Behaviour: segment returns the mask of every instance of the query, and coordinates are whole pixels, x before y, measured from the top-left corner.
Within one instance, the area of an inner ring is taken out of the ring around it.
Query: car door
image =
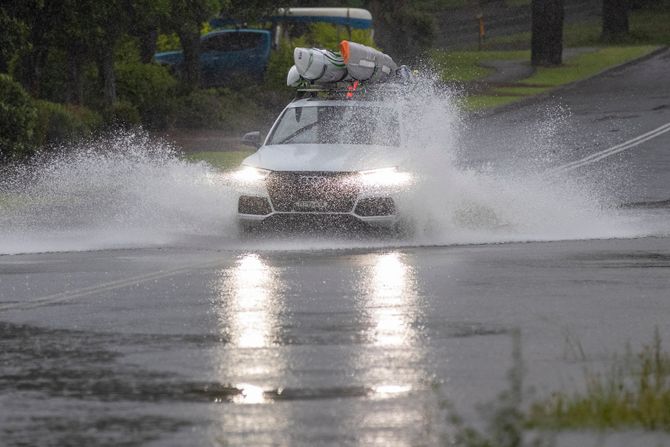
[[[231,29],[231,31],[212,33],[204,36],[201,45],[200,65],[202,77],[202,81],[205,86],[213,86],[221,84],[235,73],[240,64],[240,46],[238,32]]]
[[[257,81],[262,80],[269,56],[270,46],[270,33],[261,31],[247,31],[241,30],[239,33],[240,63],[239,68],[240,73],[248,77]]]

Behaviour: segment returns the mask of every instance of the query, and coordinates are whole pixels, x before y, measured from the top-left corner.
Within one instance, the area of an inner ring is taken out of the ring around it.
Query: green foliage
[[[443,80],[447,82],[460,81],[470,81],[484,78],[493,72],[493,69],[481,66],[481,62],[492,60],[523,60],[529,58],[529,52],[525,51],[452,51],[436,50],[431,52],[431,56],[433,63],[440,73]]]
[[[10,16],[4,8],[0,7],[0,31],[0,73],[7,72],[10,62],[14,57],[18,50],[24,46],[27,33],[27,29],[26,25],[15,17]]]
[[[176,104],[175,94],[176,94],[177,81],[171,76],[166,67],[154,64],[126,63],[117,65],[116,69],[117,77],[117,89],[119,98],[127,101],[136,107],[144,125],[150,128],[163,129],[169,127],[173,122]]]
[[[245,158],[253,153],[253,151],[245,150],[236,150],[232,151],[204,151],[191,153],[187,155],[187,159],[194,162],[201,161],[207,162],[214,167],[224,170],[228,170],[237,168]]]
[[[160,52],[173,51],[177,51],[181,49],[180,42],[178,37],[176,33],[171,33],[169,34],[159,34],[157,41],[157,51]]]
[[[286,82],[288,71],[294,63],[293,52],[295,46],[299,46],[307,43],[300,39],[295,39],[293,43],[282,40],[279,46],[271,53],[266,70],[264,80],[264,87],[276,91],[292,91],[292,88],[287,87]]]
[[[21,86],[7,75],[0,74],[0,159],[20,157],[30,151],[36,123],[36,111],[29,96]]]
[[[622,46],[657,45],[670,45],[670,7],[653,6],[648,8],[631,11],[629,15],[630,27],[629,35],[615,44]],[[601,38],[602,32],[602,24],[600,20],[592,20],[583,22],[566,24],[564,28],[564,47],[573,47],[612,46],[611,42],[603,42]],[[484,49],[506,49],[513,48],[524,49],[530,47],[530,31],[506,36],[493,37],[488,39],[484,44]]]
[[[540,67],[529,77],[519,81],[515,84],[492,88],[464,98],[463,105],[467,110],[478,110],[496,107],[515,102],[526,97],[541,93],[568,83],[587,78],[611,67],[642,56],[654,50],[653,46],[636,46],[634,47],[608,47],[580,53],[565,61],[564,65],[550,68]],[[522,61],[528,59],[528,51],[460,51],[454,52],[432,51],[433,63],[446,82],[482,81],[492,70],[481,66],[482,62],[492,60],[517,60]]]
[[[89,137],[96,131],[102,127],[102,118],[100,114],[84,107],[72,105],[66,105],[40,100],[35,102],[37,109],[37,127],[35,135],[35,142],[37,146],[61,143],[83,138]]]
[[[539,68],[534,75],[524,81],[533,84],[538,84],[556,86],[579,80],[596,74],[608,68],[648,54],[656,48],[652,46],[637,46],[635,47],[615,47],[601,48],[594,52],[588,52],[580,54],[569,60],[563,65],[555,68]]]
[[[405,3],[400,7],[396,7],[395,2],[380,2],[383,6],[376,18],[376,38],[383,50],[390,53],[398,61],[417,58],[431,47],[437,31],[433,16],[428,12],[411,7],[409,3]]]
[[[301,38],[300,43],[304,42],[306,45],[329,49],[335,51],[339,49],[339,45],[342,40],[350,40],[369,46],[376,47],[369,30],[351,29],[351,39],[348,33],[344,27],[334,25],[326,23],[313,23],[308,28],[307,32]]]
[[[126,128],[131,127],[139,126],[142,120],[139,112],[136,106],[129,102],[124,100],[116,102],[110,107],[105,110],[105,121],[109,126]]]
[[[279,6],[291,6],[290,2],[286,2],[283,4],[279,4],[275,1],[263,0],[227,0],[223,6],[223,13],[227,16],[232,17],[240,21],[247,22],[252,22],[260,17],[268,16]]]
[[[523,388],[524,368],[522,356],[520,332],[517,330],[512,333],[513,341],[512,366],[507,375],[508,381],[508,388],[499,394],[496,400],[485,405],[480,410],[486,424],[483,430],[469,425],[458,415],[452,406],[444,402],[449,412],[449,421],[454,431],[445,440],[447,445],[458,447],[522,447],[526,446],[539,447],[553,444],[552,440],[539,437],[531,439],[526,430],[526,415],[522,407],[524,392]]]
[[[176,127],[187,128],[207,128],[229,130],[239,130],[254,125],[259,122],[259,117],[263,116],[264,112],[259,105],[243,92],[234,91],[225,89],[210,89],[196,90],[179,99],[177,111]]]
[[[623,360],[615,360],[614,364],[607,375],[587,373],[586,390],[582,393],[569,394],[563,393],[556,393],[548,400],[536,403],[531,410],[531,420],[534,426],[543,428],[564,429],[594,428],[601,429],[626,427],[670,431],[670,355],[662,350],[661,339],[657,329],[651,344],[644,346],[638,354],[628,353]]]

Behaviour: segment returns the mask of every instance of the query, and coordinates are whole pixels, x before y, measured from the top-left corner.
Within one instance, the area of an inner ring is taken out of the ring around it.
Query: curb
[[[599,72],[582,79],[569,83],[561,85],[548,91],[533,95],[512,103],[477,112],[473,112],[471,116],[475,118],[485,118],[521,108],[539,102],[553,96],[557,93],[567,90],[581,83],[586,82],[601,76],[647,60],[669,50],[669,46],[660,46],[649,53],[644,55],[605,69]]]

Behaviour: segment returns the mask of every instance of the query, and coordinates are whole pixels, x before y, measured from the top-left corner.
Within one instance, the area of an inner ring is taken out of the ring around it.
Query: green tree
[[[181,44],[184,58],[182,70],[182,85],[187,90],[192,90],[198,86],[200,78],[199,62],[200,50],[200,35],[203,24],[221,11],[224,5],[223,0],[170,0],[170,11],[166,21],[167,27],[178,35]]]
[[[21,86],[7,75],[0,73],[0,159],[6,159],[24,155],[30,150],[37,116],[36,111],[29,96]]]
[[[167,19],[170,12],[170,0],[130,0],[130,34],[138,39],[141,63],[150,63],[156,51],[158,34],[160,27]]]
[[[7,73],[9,68],[9,63],[19,50],[24,47],[26,42],[27,28],[23,22],[17,18],[10,15],[7,11],[4,6],[0,6],[0,31],[0,73]]]
[[[407,0],[368,0],[365,6],[369,9],[373,16],[375,28],[375,39],[382,49],[390,53],[399,60],[415,58],[430,47],[434,39],[436,31],[434,21],[431,15],[416,6],[415,1]]]
[[[260,18],[269,16],[280,6],[284,7],[293,5],[294,1],[288,0],[279,4],[275,1],[263,0],[228,0],[222,9],[222,14],[227,17],[233,18],[241,22],[252,22],[256,21]]]
[[[40,93],[42,76],[50,50],[55,38],[61,10],[59,2],[49,0],[26,0],[18,2],[8,0],[4,0],[2,6],[8,15],[25,26],[27,45],[23,46],[19,54],[19,62],[15,75],[32,96],[38,97]]]

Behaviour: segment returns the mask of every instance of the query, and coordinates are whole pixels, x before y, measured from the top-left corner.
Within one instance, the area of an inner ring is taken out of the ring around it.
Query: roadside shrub
[[[420,56],[430,48],[436,35],[436,27],[434,19],[430,14],[407,7],[403,7],[394,10],[382,11],[377,20],[375,33],[376,39],[384,51],[389,53],[397,63],[414,59]]]
[[[188,94],[179,98],[176,115],[176,121],[175,126],[179,128],[220,128],[222,124],[223,106],[214,89],[203,90],[197,89]]]
[[[314,46],[335,51],[339,50],[339,43],[343,40],[349,40],[376,48],[375,42],[372,38],[372,34],[369,30],[351,29],[351,39],[345,27],[332,25],[327,23],[314,23],[309,26],[308,30],[301,38],[306,42],[308,46]]]
[[[42,100],[35,101],[37,109],[37,126],[35,134],[35,142],[37,146],[51,145],[88,137],[96,131],[100,129],[102,125],[102,118],[100,114],[82,106],[78,106],[67,104],[60,104]]]
[[[176,102],[176,92],[177,80],[173,78],[165,67],[156,64],[124,63],[116,66],[117,84],[117,91],[120,99],[127,101],[136,107],[143,124],[147,127],[153,129],[164,129],[170,127],[174,121]]]
[[[294,63],[293,50],[295,46],[301,46],[297,42],[291,43],[283,39],[278,48],[271,52],[265,74],[264,85],[267,89],[278,91],[284,90],[286,91],[291,89],[286,84],[287,75],[289,70]]]
[[[105,122],[112,127],[122,127],[124,128],[137,126],[141,124],[141,119],[139,111],[134,105],[127,101],[122,100],[116,102],[105,111]]]
[[[175,32],[170,34],[159,34],[157,41],[157,52],[176,51],[181,50],[180,40]]]
[[[249,95],[224,88],[219,89],[205,89],[195,90],[179,99],[176,117],[176,128],[202,128],[228,130],[237,132],[257,126],[265,118],[266,112]]]
[[[0,74],[0,159],[15,158],[26,154],[31,150],[37,116],[35,108],[30,97],[24,89],[8,75]]]

